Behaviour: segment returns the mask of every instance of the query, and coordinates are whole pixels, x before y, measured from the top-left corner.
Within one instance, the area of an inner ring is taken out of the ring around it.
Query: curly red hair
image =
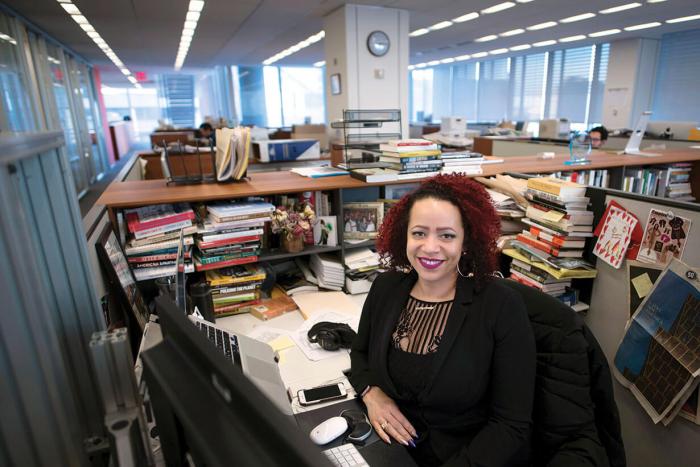
[[[380,228],[376,244],[378,252],[390,269],[400,270],[410,268],[410,264],[406,253],[408,227],[410,211],[414,203],[421,199],[432,198],[449,202],[459,209],[465,234],[463,248],[466,253],[461,257],[459,265],[460,271],[465,274],[473,272],[477,286],[482,287],[498,266],[498,252],[495,241],[500,233],[500,221],[491,201],[491,197],[482,185],[461,174],[441,174],[424,181],[417,189],[403,197],[387,214]]]

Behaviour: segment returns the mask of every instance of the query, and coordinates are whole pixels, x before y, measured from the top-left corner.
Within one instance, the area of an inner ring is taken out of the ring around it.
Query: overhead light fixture
[[[454,24],[450,21],[443,21],[428,27],[428,29],[432,31],[446,28]]]
[[[502,53],[506,53],[510,50],[507,48],[500,48],[496,49],[489,51],[489,54],[493,55],[504,54]]]
[[[415,65],[415,68],[425,68],[427,65],[427,63],[420,63]]]
[[[129,69],[125,67],[123,63],[119,58],[112,50],[104,40],[96,31],[89,21],[70,0],[57,0],[61,6],[87,35],[105,54],[121,72],[121,73],[129,78],[133,78]],[[50,56],[49,60],[53,63],[60,64],[59,60],[52,61]],[[7,36],[11,43],[16,44],[15,40]],[[134,78],[133,84],[138,85]],[[5,38],[0,36],[4,40]]]
[[[529,3],[535,0],[516,0],[517,3]]]
[[[637,2],[633,2],[635,3],[631,3],[605,9],[599,11],[600,14],[610,14],[631,9],[636,8],[642,6],[642,4]]]
[[[533,25],[526,28],[527,30],[532,31],[539,30],[559,25],[556,21],[547,21],[549,22],[545,22]]]
[[[651,23],[647,23],[626,27],[623,29],[626,31],[634,31],[639,30],[661,26],[662,23],[658,22],[649,22]]]
[[[536,42],[532,44],[535,47],[543,47],[556,44],[558,42],[555,40],[546,40],[544,41]]]
[[[696,14],[696,15],[681,17],[668,20],[666,20],[666,23],[670,23],[670,24],[689,21],[700,19],[700,14]]]
[[[430,60],[432,61],[428,61],[427,64],[429,66],[435,66],[440,64],[440,61],[438,60]]]
[[[313,64],[314,67],[318,67],[319,68],[325,66],[326,64],[325,60],[321,60],[323,61],[318,61]]]
[[[455,58],[446,58],[441,60],[440,59],[440,63],[444,64],[453,63],[455,60]]]
[[[521,28],[517,29],[515,29],[499,33],[499,36],[504,37],[508,37],[517,35],[521,34],[525,32],[525,30]]]
[[[452,18],[452,22],[456,23],[460,23],[468,21],[475,19],[479,17],[479,13],[475,12],[471,12],[453,19]]]
[[[664,2],[667,0],[647,0],[647,3],[659,3]]]
[[[564,18],[558,21],[561,23],[570,23],[579,21],[592,18],[596,16],[594,13],[585,13],[565,18]]]
[[[192,21],[197,22],[199,19],[201,13],[199,12],[192,11],[188,11],[186,15],[186,21]]]
[[[462,61],[467,60],[471,58],[471,55],[467,54],[463,55],[462,55],[455,57],[456,62],[457,61]]]
[[[205,3],[203,0],[190,0],[184,23],[178,50],[173,68],[178,72],[183,66],[186,58],[199,20]]]
[[[276,54],[263,61],[262,63],[267,66],[272,64],[294,53],[319,41],[325,37],[325,31],[319,31],[319,32]]]
[[[524,44],[515,46],[509,48],[510,51],[518,51],[530,49],[532,46],[529,44]]]
[[[417,37],[426,34],[430,32],[430,30],[426,28],[421,28],[409,33],[409,37]]]
[[[592,33],[588,34],[589,37],[601,37],[616,34],[621,32],[621,30],[619,29],[608,29],[610,30],[605,30]]]
[[[191,0],[189,4],[188,11],[195,12],[201,12],[204,6],[204,0]]]
[[[481,58],[489,55],[488,54],[487,52],[477,52],[472,54],[472,58]]]
[[[415,67],[414,65],[409,65],[408,68],[409,71],[413,70]]]
[[[498,36],[496,35],[489,35],[485,36],[475,39],[475,42],[486,42],[498,39]]]
[[[558,41],[562,43],[572,42],[582,40],[587,38],[587,36],[585,35],[573,35],[575,36],[570,36],[562,38],[561,37]]]
[[[513,7],[517,5],[513,2],[502,2],[504,3],[497,4],[495,5],[482,10],[481,11],[482,14],[491,14],[505,10]]]

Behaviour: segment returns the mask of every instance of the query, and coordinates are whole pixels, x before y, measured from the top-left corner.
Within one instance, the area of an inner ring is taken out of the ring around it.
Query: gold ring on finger
[[[380,424],[380,428],[382,428],[382,430],[386,430],[386,427],[390,424],[388,423],[390,422],[386,421]]]

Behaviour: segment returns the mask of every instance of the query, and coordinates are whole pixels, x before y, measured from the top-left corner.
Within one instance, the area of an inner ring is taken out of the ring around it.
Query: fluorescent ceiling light
[[[659,3],[664,2],[667,0],[647,0],[647,3]]]
[[[599,13],[604,14],[610,14],[631,9],[636,8],[642,6],[642,4],[637,2],[633,2],[635,3],[631,3],[605,9],[599,11]]]
[[[88,20],[82,15],[78,15],[80,14],[76,15],[71,15],[72,18],[76,23],[81,24],[89,24]]]
[[[524,33],[525,31],[524,29],[518,28],[520,29],[515,29],[507,31],[504,32],[499,34],[499,36],[504,37],[508,37]]]
[[[696,14],[696,15],[681,17],[668,20],[666,20],[666,23],[672,23],[670,24],[676,23],[695,20],[700,19],[700,14]]]
[[[545,40],[547,41],[542,41],[533,43],[532,45],[535,47],[542,47],[556,44],[558,42],[555,40]]]
[[[454,24],[450,21],[443,21],[428,27],[429,30],[437,30],[446,28]]]
[[[489,54],[496,55],[506,53],[509,51],[508,48],[498,48],[500,49],[496,49],[489,51]]]
[[[489,35],[485,36],[475,39],[475,42],[486,42],[498,39],[498,36],[496,35]]]
[[[93,26],[91,24],[87,23],[88,24],[79,24],[79,25],[86,33],[89,32],[94,32],[95,30]]]
[[[588,12],[590,13],[585,13],[565,18],[564,18],[558,21],[561,23],[569,23],[583,20],[595,17],[596,15],[593,13]]]
[[[126,76],[132,75],[131,74],[131,73],[128,69],[124,68],[120,68],[120,71]]]
[[[549,22],[545,22],[533,25],[526,28],[527,30],[532,31],[539,30],[551,27],[556,26],[558,23],[554,21],[547,21]]]
[[[184,23],[183,29],[192,29],[192,30],[196,29],[197,21],[187,21],[187,19]]]
[[[407,67],[409,71],[413,70],[415,67],[414,65],[410,65]]]
[[[483,14],[490,14],[502,11],[513,7],[517,5],[516,4],[512,2],[502,2],[504,3],[497,4],[488,8],[481,10],[482,15]]]
[[[325,35],[325,31],[321,31],[305,39],[270,57],[262,62],[265,65],[270,65],[308,46],[312,44],[321,40]]]
[[[462,61],[467,60],[471,58],[471,55],[467,54],[463,55],[462,55],[455,57],[456,62],[457,61]]]
[[[510,48],[511,51],[515,51],[526,50],[531,48],[531,45],[529,44],[521,44],[523,45],[519,45],[511,47]]]
[[[562,38],[559,39],[559,42],[563,43],[572,42],[585,39],[587,38],[586,35],[573,35],[575,36],[570,36]]]
[[[71,15],[78,15],[80,14],[80,10],[74,4],[70,3],[61,3],[61,5],[65,11]]]
[[[535,0],[516,0],[517,3],[529,3]]]
[[[446,58],[441,60],[440,59],[440,63],[445,64],[454,62],[456,60],[453,58]]]
[[[417,37],[428,33],[429,31],[430,33],[429,29],[425,28],[421,28],[414,31],[409,34],[410,37]]]
[[[479,17],[479,13],[475,12],[471,12],[456,18],[452,19],[452,22],[456,23],[460,23],[468,21],[475,19]]]
[[[198,21],[200,16],[200,12],[188,11],[186,15],[186,21]]]
[[[318,61],[313,64],[314,67],[321,67],[325,66],[326,62],[324,61]]]
[[[202,0],[190,0],[188,9],[189,11],[200,12],[202,11],[205,2]]]
[[[647,23],[626,27],[623,29],[626,31],[633,31],[661,26],[661,22],[650,22],[652,23]]]
[[[599,37],[611,35],[616,34],[621,32],[621,30],[619,29],[608,29],[610,30],[605,30],[592,33],[589,34],[589,37]]]
[[[199,20],[205,3],[203,0],[190,0],[182,31],[178,51],[174,65],[174,70],[179,71],[184,64],[186,58]]]
[[[441,64],[439,60],[431,60],[433,61],[428,61],[427,64],[429,66],[433,66]]]
[[[487,56],[489,54],[486,52],[477,52],[472,54],[472,58],[479,58]]]
[[[427,64],[425,63],[420,63],[415,65],[416,68],[423,68],[427,66]]]

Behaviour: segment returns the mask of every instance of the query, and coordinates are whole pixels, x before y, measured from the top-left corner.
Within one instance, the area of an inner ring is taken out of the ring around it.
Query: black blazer
[[[422,440],[425,434],[434,452],[446,465],[475,466],[492,466],[511,465],[527,461],[535,378],[535,347],[533,335],[523,302],[517,293],[504,286],[501,279],[493,279],[480,291],[476,291],[473,279],[458,277],[454,303],[429,375],[415,375],[429,380],[417,403],[401,400],[389,375],[387,360],[391,336],[417,277],[416,273],[387,272],[375,280],[366,300],[351,353],[352,372],[350,382],[358,393],[369,385],[378,386],[398,404],[403,413],[419,431]]]

